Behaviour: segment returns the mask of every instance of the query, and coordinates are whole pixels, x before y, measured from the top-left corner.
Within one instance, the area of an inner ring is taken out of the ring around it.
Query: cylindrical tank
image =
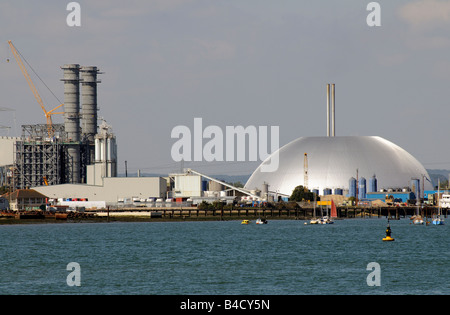
[[[333,191],[335,191],[334,194],[337,195],[343,195],[343,189],[341,188],[337,188]]]
[[[355,178],[353,177],[352,176],[349,180],[349,197],[355,197],[356,199],[357,182]]]
[[[316,194],[318,197],[319,193],[319,189],[313,189],[313,191],[312,192]]]
[[[214,181],[210,181],[209,184],[209,189],[207,190],[212,191],[222,191],[224,188],[225,187],[221,184]]]
[[[268,184],[264,182],[262,186],[262,195],[266,194],[268,193],[268,189],[269,185]]]
[[[362,176],[359,180],[358,193],[358,198],[361,199],[365,199],[366,197],[366,179],[363,177]]]
[[[105,162],[106,160],[106,153],[105,155],[106,147],[106,143],[104,138],[102,139],[98,139],[100,140],[99,144],[100,142],[100,160],[101,162]]]
[[[94,66],[89,66],[87,67],[83,66],[80,71],[82,78],[82,121],[81,125],[82,133],[89,142],[93,142],[94,138],[97,133],[97,85],[100,81],[97,80],[98,69]]]
[[[374,175],[369,179],[368,192],[377,192],[377,180],[375,175]]]
[[[106,140],[106,161],[111,161],[112,159],[112,155],[111,148],[112,150],[111,140],[112,139],[108,138]]]
[[[323,191],[323,195],[331,195],[332,193],[332,189],[328,188],[325,188]]]
[[[100,139],[95,139],[95,160],[96,162],[100,162],[101,160],[101,152]]]

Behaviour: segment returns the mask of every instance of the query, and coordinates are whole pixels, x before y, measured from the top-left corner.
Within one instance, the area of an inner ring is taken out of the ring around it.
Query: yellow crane
[[[65,104],[62,104],[49,111],[46,110],[42,100],[26,69],[18,52],[14,46],[11,40],[9,40],[8,43],[15,58],[34,96],[44,112],[46,118],[48,135],[51,138],[54,134],[53,129],[52,120],[51,116],[55,114],[65,114],[62,112],[55,112],[55,110],[63,106]]]

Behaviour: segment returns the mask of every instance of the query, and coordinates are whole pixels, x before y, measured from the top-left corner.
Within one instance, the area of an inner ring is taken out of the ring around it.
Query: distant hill
[[[428,172],[431,178],[430,179],[432,183],[433,187],[437,187],[439,179],[443,183],[448,181],[450,174],[450,170],[442,169],[427,169]],[[244,186],[247,181],[250,178],[251,174],[247,175],[209,175],[209,176],[228,183],[232,183],[241,182]],[[142,173],[141,174],[142,177],[165,177],[168,175],[166,174]],[[131,177],[136,177],[138,173],[129,173],[128,176]],[[125,177],[125,174],[119,174],[118,177]]]
[[[250,177],[252,175],[248,174],[250,175],[207,175],[209,176],[216,179],[229,183],[233,183],[240,182],[244,185]],[[169,175],[165,174],[145,173],[141,173],[141,177],[166,177]],[[128,177],[137,177],[137,173],[128,173]],[[118,174],[118,177],[125,177],[125,174]]]
[[[427,169],[428,173],[429,174],[431,178],[429,179],[432,181],[433,187],[437,187],[438,183],[438,181],[439,179],[441,183],[448,182],[450,174],[450,170],[442,169]]]

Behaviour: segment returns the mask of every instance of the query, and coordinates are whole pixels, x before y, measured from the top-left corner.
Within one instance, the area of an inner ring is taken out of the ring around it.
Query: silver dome
[[[358,168],[358,177],[368,179],[376,174],[378,189],[401,188],[410,187],[412,178],[419,178],[421,187],[423,175],[430,178],[426,170],[417,159],[397,145],[383,138],[376,136],[347,136],[343,137],[301,137],[280,148],[275,154],[279,154],[279,166],[276,172],[261,172],[261,166],[269,162],[270,157],[263,162],[254,172],[244,187],[249,190],[262,189],[265,182],[269,185],[269,191],[286,195],[290,195],[295,187],[299,185],[304,185],[304,154],[307,153],[308,163],[308,189],[319,189],[319,194],[323,194],[324,188],[337,189],[335,188],[349,189],[349,178],[356,178]],[[425,179],[424,184],[424,189],[432,189],[431,183]]]

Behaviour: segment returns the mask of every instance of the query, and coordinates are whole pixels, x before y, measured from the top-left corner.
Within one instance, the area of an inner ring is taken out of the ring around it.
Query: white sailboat
[[[419,201],[420,197],[418,195],[416,198],[416,206],[417,204],[416,210],[416,214],[410,218],[413,220],[413,224],[416,225],[421,225],[425,222],[420,214],[420,206]]]
[[[321,218],[320,217],[319,224],[333,224],[334,222],[328,215],[328,207],[327,205],[326,215]],[[332,200],[332,205],[334,205],[333,201]]]
[[[314,192],[314,210],[313,217],[310,221],[310,224],[319,224],[320,220],[321,219],[316,218],[316,196]]]
[[[440,194],[440,181],[438,178],[438,215],[433,218],[432,223],[434,225],[442,225],[444,224],[444,220],[445,219],[441,218],[441,212],[440,201],[441,203]]]

